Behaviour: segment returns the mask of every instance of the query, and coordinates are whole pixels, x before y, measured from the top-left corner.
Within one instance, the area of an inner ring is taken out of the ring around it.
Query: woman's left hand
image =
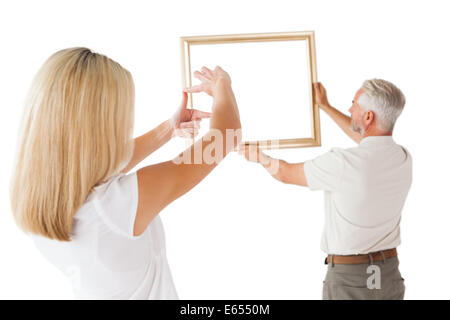
[[[200,126],[200,121],[204,118],[210,118],[212,113],[200,111],[195,109],[187,109],[187,103],[188,99],[187,92],[183,91],[182,101],[180,106],[170,120],[173,128],[172,137],[176,136],[183,137],[191,138],[195,137],[198,133]]]

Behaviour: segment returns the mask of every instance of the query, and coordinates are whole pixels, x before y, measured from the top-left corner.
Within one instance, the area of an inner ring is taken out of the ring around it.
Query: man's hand
[[[239,154],[245,156],[246,159],[251,162],[261,163],[263,160],[267,160],[267,156],[256,146],[247,146],[249,145],[245,146],[239,150]]]
[[[202,118],[211,118],[211,113],[207,112],[200,111],[195,109],[187,109],[187,102],[188,98],[186,90],[183,90],[182,101],[180,106],[176,112],[170,120],[172,127],[172,137],[176,136],[183,137],[191,138],[195,137],[198,133],[200,126],[200,122]]]
[[[279,163],[279,159],[274,159],[270,157],[263,152],[255,145],[247,145],[242,148],[240,148],[238,153],[246,158],[250,162],[260,163],[264,168],[268,170],[271,175],[276,175],[278,171]]]
[[[315,82],[313,85],[314,89],[314,95],[315,101],[319,106],[321,108],[330,106],[329,102],[328,102],[326,90],[323,85],[319,82]]]
[[[272,175],[272,177],[284,183],[290,184],[294,184],[302,186],[307,186],[306,178],[304,172],[304,163],[290,164],[283,160],[272,158],[267,155],[260,150],[257,146],[246,146],[239,150],[239,154],[244,156],[247,160],[252,162],[261,163],[266,170]]]

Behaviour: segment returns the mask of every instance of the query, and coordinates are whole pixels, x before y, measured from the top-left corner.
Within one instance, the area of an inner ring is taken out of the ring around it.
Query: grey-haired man
[[[285,183],[307,186],[312,190],[323,190],[325,199],[325,224],[320,248],[328,255],[324,262],[329,266],[323,286],[323,299],[403,299],[405,290],[404,281],[400,273],[396,248],[400,243],[400,228],[401,212],[412,182],[412,158],[408,151],[393,140],[392,134],[396,120],[402,111],[405,103],[404,95],[396,86],[386,80],[377,79],[364,81],[362,86],[356,93],[350,109],[351,117],[345,115],[330,105],[327,98],[326,90],[321,83],[314,83],[315,101],[358,146],[350,149],[333,148],[328,152],[304,163],[288,163],[282,160],[272,158],[255,148],[248,147],[242,152],[249,161],[261,163],[273,177]]]

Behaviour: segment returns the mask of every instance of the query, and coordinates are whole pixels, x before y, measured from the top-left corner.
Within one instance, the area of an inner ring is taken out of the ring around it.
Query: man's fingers
[[[252,146],[246,145],[245,147],[239,150],[239,154],[245,156],[245,158],[249,161],[253,162],[257,162],[259,161],[258,156],[260,151],[259,150],[257,146]]]
[[[248,150],[247,146],[243,146],[245,147],[240,147],[238,151],[238,154],[247,158]]]
[[[324,95],[326,91],[325,90],[324,86],[320,82],[316,82],[315,84],[314,82],[314,88],[315,94],[318,96],[316,97],[320,97]]]
[[[212,114],[213,113],[201,111],[199,110],[193,109],[192,114],[192,118],[196,120],[202,119],[205,118],[211,118]]]
[[[323,85],[320,83],[319,84],[319,90],[323,93],[325,89]]]
[[[250,161],[251,161],[250,156],[250,152],[248,146],[244,146],[246,147],[244,148],[242,153],[247,160]]]
[[[258,158],[259,152],[259,150],[257,148],[253,147],[249,152],[249,156],[251,161],[256,162],[260,161],[259,160]]]

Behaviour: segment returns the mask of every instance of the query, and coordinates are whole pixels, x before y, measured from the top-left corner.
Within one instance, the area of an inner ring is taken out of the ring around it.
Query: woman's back
[[[141,299],[168,299],[177,297],[166,258],[162,224],[158,215],[164,208],[200,183],[241,140],[239,114],[229,75],[218,66],[212,71],[205,67],[195,73],[202,84],[183,90],[182,104],[170,118],[140,137],[133,138],[134,116],[134,83],[130,72],[109,58],[84,47],[59,50],[47,60],[35,76],[25,106],[19,138],[19,145],[10,187],[11,207],[16,222],[22,230],[31,235],[40,251],[57,267],[72,278],[75,293],[78,298]],[[210,131],[172,160],[144,167],[132,174],[124,174],[175,136],[194,138],[198,131],[198,120],[210,118]],[[189,93],[205,92],[213,97],[212,114],[186,107]],[[197,158],[198,149],[201,155],[200,164]]]
[[[73,288],[76,298],[87,299],[178,299],[166,258],[164,233],[160,218],[156,216],[145,231],[140,236],[132,236],[138,201],[138,194],[137,173],[126,174],[119,174],[112,177],[102,184],[96,187],[74,217],[72,240],[68,242],[53,240],[40,236],[33,236],[34,242],[43,255],[59,269],[71,278]]]

